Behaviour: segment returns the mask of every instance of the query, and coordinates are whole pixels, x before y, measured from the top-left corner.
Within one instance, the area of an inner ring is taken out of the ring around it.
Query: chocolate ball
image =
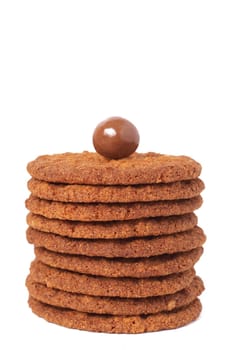
[[[93,143],[95,148],[98,153],[105,157],[112,159],[118,159],[122,158],[127,157],[133,153],[137,149],[139,142],[139,134],[135,126],[129,121],[123,118],[119,117],[112,117],[105,120],[98,124],[94,131],[93,136]]]

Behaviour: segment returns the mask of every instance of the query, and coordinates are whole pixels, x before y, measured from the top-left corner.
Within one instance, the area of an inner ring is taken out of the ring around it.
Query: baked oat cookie
[[[156,313],[163,311],[169,311],[189,304],[203,292],[204,288],[203,282],[199,277],[195,277],[190,285],[180,291],[173,294],[155,297],[141,298],[130,298],[104,297],[92,296],[74,293],[66,292],[56,289],[47,287],[45,284],[38,283],[33,280],[30,275],[29,275],[26,281],[26,285],[31,296],[37,300],[50,305],[66,308],[82,312],[100,314],[123,315],[129,316],[130,315],[136,315]]]
[[[101,221],[128,220],[151,217],[163,216],[180,215],[190,213],[199,208],[202,204],[202,198],[199,196],[189,199],[185,199],[169,201],[146,202],[128,203],[94,203],[90,204],[82,203],[67,203],[51,201],[40,199],[31,195],[26,201],[26,208],[35,214],[44,216],[53,219],[81,221]]]
[[[34,313],[50,322],[70,328],[90,331],[112,333],[132,333],[132,334],[178,328],[187,324],[197,319],[200,314],[202,307],[200,301],[196,299],[188,305],[181,308],[170,311],[147,315],[129,316],[122,316],[102,315],[86,313],[76,311],[64,308],[57,307],[42,303],[31,297],[29,297],[29,305]]]
[[[30,273],[32,278],[35,282],[45,284],[49,287],[69,292],[100,296],[108,296],[128,298],[140,298],[152,296],[156,296],[174,293],[189,286],[195,276],[195,271],[193,268],[184,272],[161,277],[141,278],[129,278],[124,277],[120,278],[114,278],[81,274],[51,267],[42,263],[41,261],[36,260],[31,263]]]
[[[98,257],[89,257],[77,255],[63,254],[50,251],[44,248],[35,248],[35,255],[38,261],[40,261],[49,266],[69,271],[77,272],[83,274],[98,276],[113,277],[129,277],[142,278],[162,276],[168,275],[185,271],[192,268],[199,259],[203,252],[203,248],[199,247],[190,251],[179,253],[162,255],[158,257],[128,259],[122,258],[114,258],[114,259]]]
[[[73,221],[54,219],[48,219],[43,216],[32,213],[27,214],[27,222],[30,227],[45,232],[50,232],[59,235],[74,238],[97,239],[112,239],[121,238],[138,237],[157,236],[166,234],[167,235],[191,229],[197,225],[197,216],[193,213],[175,216],[150,218],[124,221],[102,222],[87,222]]]
[[[97,152],[67,153],[41,156],[28,164],[27,169],[32,178],[28,181],[28,188],[32,195],[26,200],[26,207],[30,212],[27,217],[28,225],[27,240],[35,246],[35,259],[32,263],[26,283],[29,293],[29,304],[33,312],[51,322],[67,327],[93,331],[113,333],[138,333],[176,328],[187,324],[197,318],[201,311],[201,304],[198,297],[204,289],[203,281],[195,274],[194,266],[202,254],[203,250],[202,246],[206,238],[203,232],[197,225],[197,217],[193,212],[201,206],[202,200],[200,195],[204,188],[204,184],[200,179],[201,165],[190,157],[164,155],[152,152],[143,154],[135,153],[140,137],[136,127],[130,122],[120,117],[114,117],[101,122],[96,128],[93,135],[93,144]]]
[[[177,156],[163,155],[155,153],[144,153],[146,154],[135,153],[126,158],[114,160],[105,158],[97,153],[84,152],[82,153],[69,153],[40,156],[28,164],[27,169],[31,176],[37,179],[49,182],[75,184],[104,185],[127,185],[140,184],[163,183],[194,179],[200,176],[201,170],[201,165],[189,157],[185,156]]]
[[[109,239],[82,239],[66,237],[51,233],[40,231],[29,227],[26,233],[28,242],[32,244],[36,247],[43,247],[49,250],[61,253],[82,255],[89,256],[97,256],[111,258],[132,258],[156,256],[164,254],[172,254],[178,252],[188,251],[201,246],[205,243],[206,237],[201,228],[196,225],[193,229],[186,231],[167,235],[163,235],[155,237],[151,236],[143,238]]]
[[[106,186],[102,185],[75,185],[51,183],[31,178],[28,182],[28,188],[31,192],[33,196],[43,199],[65,202],[96,203],[138,202],[144,202],[164,200],[184,199],[196,197],[204,190],[204,183],[199,179],[188,180],[169,183],[164,183],[144,185],[133,185],[129,186],[119,185],[112,186],[110,185]]]

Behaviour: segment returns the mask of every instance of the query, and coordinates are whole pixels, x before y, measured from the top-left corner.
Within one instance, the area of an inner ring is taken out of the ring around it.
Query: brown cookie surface
[[[158,257],[128,259],[122,258],[116,258],[114,259],[98,257],[90,257],[58,253],[50,251],[44,248],[35,248],[35,255],[37,259],[47,265],[61,269],[95,276],[116,277],[130,277],[141,278],[163,276],[181,272],[191,269],[201,256],[203,251],[203,247],[199,247],[187,252],[162,255]]]
[[[26,205],[27,209],[36,214],[55,219],[81,221],[104,221],[125,220],[129,220],[141,218],[161,216],[181,215],[182,214],[190,213],[197,209],[201,206],[202,202],[201,196],[196,197],[189,199],[185,199],[169,201],[127,203],[93,204],[67,203],[44,200],[31,196],[26,201]]]
[[[199,277],[195,277],[190,285],[184,289],[173,294],[155,297],[143,298],[127,298],[99,297],[67,292],[52,288],[50,288],[43,284],[34,282],[30,275],[29,275],[26,281],[26,285],[31,296],[37,300],[50,305],[66,308],[82,312],[100,314],[123,315],[136,315],[156,313],[163,311],[169,311],[181,307],[190,303],[203,292],[204,288],[203,282]]]
[[[130,186],[118,185],[114,186],[108,185],[109,186],[97,185],[74,185],[50,183],[33,178],[28,181],[28,188],[34,196],[43,199],[65,202],[70,202],[89,203],[96,202],[101,203],[132,202],[139,202],[165,200],[184,199],[196,197],[201,193],[204,188],[204,183],[199,179],[188,180],[164,184],[165,183],[146,185],[136,185]]]
[[[130,333],[134,334],[139,333],[157,331],[167,329],[174,329],[185,325],[197,319],[200,314],[202,307],[200,301],[196,299],[188,305],[178,309],[171,311],[154,314],[138,316],[117,316],[105,315],[91,314],[53,306],[39,302],[32,297],[29,297],[29,305],[34,313],[48,321],[65,327],[98,332],[115,333]]]
[[[191,229],[197,224],[197,216],[193,213],[176,216],[151,218],[125,221],[103,222],[87,222],[73,221],[54,219],[48,219],[43,216],[30,213],[27,216],[27,224],[33,228],[41,231],[54,233],[63,236],[72,237],[70,238],[102,239],[138,237],[156,236],[166,234],[172,234],[176,232],[180,232]]]
[[[155,237],[151,236],[143,238],[115,239],[81,239],[65,237],[56,234],[39,231],[30,227],[28,228],[26,233],[28,242],[35,245],[37,247],[43,247],[49,250],[62,253],[83,255],[88,256],[96,256],[112,258],[118,257],[127,258],[148,257],[157,255],[168,254],[172,254],[178,252],[188,251],[201,246],[205,243],[206,237],[202,229],[197,226],[192,229],[187,231],[167,235],[163,235]]]
[[[139,298],[169,294],[174,293],[189,286],[195,276],[195,271],[193,268],[184,272],[161,277],[141,278],[131,278],[127,277],[118,278],[114,278],[98,276],[94,276],[72,272],[48,266],[39,261],[35,260],[31,265],[30,271],[32,279],[36,282],[44,284],[49,287],[59,289],[64,291],[99,296],[108,296],[128,298]]]
[[[201,165],[189,157],[183,156],[172,156],[153,153],[144,153],[146,154],[135,153],[126,158],[115,160],[111,160],[103,157],[96,153],[86,152],[81,153],[67,153],[41,156],[28,164],[27,169],[31,176],[37,179],[49,182],[75,184],[111,185],[126,184],[131,184],[164,183],[197,178],[200,174],[201,170]]]

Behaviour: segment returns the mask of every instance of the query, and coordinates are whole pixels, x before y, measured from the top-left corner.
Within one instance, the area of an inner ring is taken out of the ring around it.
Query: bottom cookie
[[[141,316],[120,316],[104,315],[90,314],[57,307],[51,306],[40,302],[29,296],[29,305],[34,313],[52,323],[70,328],[89,331],[111,333],[130,333],[132,334],[172,329],[184,326],[197,319],[200,314],[202,307],[199,299],[196,299],[191,303],[189,305],[173,311],[159,313]]]

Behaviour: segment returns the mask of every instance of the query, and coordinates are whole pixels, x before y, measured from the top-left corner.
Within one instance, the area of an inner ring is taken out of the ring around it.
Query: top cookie
[[[130,157],[117,160],[109,159],[103,157],[96,153],[88,152],[82,153],[68,153],[40,156],[28,164],[27,169],[31,176],[37,179],[57,183],[79,184],[102,185],[126,185],[139,184],[162,183],[167,183],[177,181],[195,179],[201,174],[201,165],[188,156],[177,156],[163,155],[155,153],[133,153]]]

